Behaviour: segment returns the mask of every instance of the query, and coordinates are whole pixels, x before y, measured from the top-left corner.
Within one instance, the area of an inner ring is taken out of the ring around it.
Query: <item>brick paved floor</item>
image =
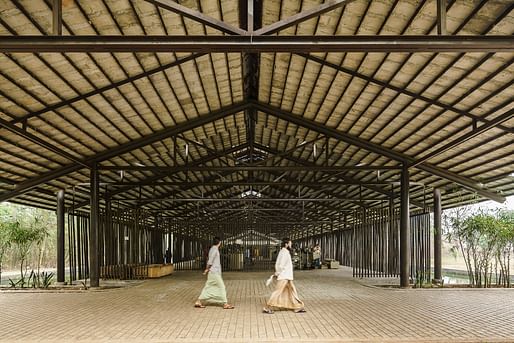
[[[262,314],[261,309],[271,291],[263,284],[269,273],[224,273],[229,298],[237,307],[234,311],[214,307],[195,309],[192,305],[203,285],[204,279],[199,272],[179,272],[167,278],[146,281],[139,285],[127,288],[77,293],[20,293],[0,292],[0,342],[90,342],[272,342],[276,341],[295,342],[409,342],[413,341],[434,342],[514,342],[514,290],[414,290],[382,289],[365,286],[350,277],[347,270],[296,271],[296,283],[301,298],[305,301],[308,313],[277,312],[273,315]]]

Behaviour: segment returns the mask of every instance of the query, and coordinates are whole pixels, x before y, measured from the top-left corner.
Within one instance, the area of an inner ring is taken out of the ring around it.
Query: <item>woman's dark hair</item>
[[[286,238],[282,238],[281,244],[281,248],[285,247],[287,244],[288,243],[291,241],[288,237],[284,237]]]
[[[216,237],[213,238],[213,245],[217,245],[221,242],[221,238],[216,236]]]

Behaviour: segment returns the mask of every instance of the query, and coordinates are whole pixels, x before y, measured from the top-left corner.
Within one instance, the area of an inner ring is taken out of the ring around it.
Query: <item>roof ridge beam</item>
[[[234,35],[246,35],[247,31],[236,27],[225,22],[204,14],[200,12],[179,4],[179,3],[169,0],[145,0],[145,1],[153,4],[158,7],[168,10],[188,18],[192,20],[213,28],[218,30],[222,32]]]
[[[325,126],[312,120],[307,119],[303,117],[261,102],[254,102],[251,104],[259,110],[267,113],[276,117],[296,124],[327,136],[342,140],[348,143],[400,162],[411,164],[416,160],[412,157],[395,151],[365,140],[345,132]],[[488,190],[482,187],[479,182],[425,162],[415,167],[431,174],[456,183],[486,198],[502,203],[506,200],[503,196],[493,191]]]
[[[120,145],[111,149],[106,150],[87,158],[83,161],[87,164],[94,162],[101,162],[111,158],[134,150],[163,139],[170,137],[206,124],[236,113],[243,111],[250,106],[247,102],[241,102],[220,109],[174,126],[166,128],[151,134],[129,142]],[[12,191],[0,194],[0,203],[22,194],[39,185],[50,181],[54,179],[81,169],[82,165],[78,163],[73,163],[50,171],[39,175],[34,178],[18,183]]]

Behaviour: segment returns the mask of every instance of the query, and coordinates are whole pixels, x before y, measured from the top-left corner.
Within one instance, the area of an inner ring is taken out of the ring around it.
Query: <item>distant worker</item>
[[[314,268],[322,269],[321,268],[321,250],[319,244],[316,244],[313,248],[313,262]]]
[[[168,248],[165,253],[165,259],[164,263],[166,264],[170,264],[171,262],[171,255],[172,257],[170,249]]]

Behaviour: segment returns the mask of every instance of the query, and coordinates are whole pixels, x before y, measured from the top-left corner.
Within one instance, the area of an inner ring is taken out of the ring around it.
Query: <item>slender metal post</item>
[[[52,5],[52,20],[53,18],[52,25],[53,35],[62,35],[62,0],[53,0]]]
[[[442,229],[441,220],[442,216],[441,197],[441,193],[439,189],[434,189],[433,195],[434,197],[434,278],[436,282],[440,282],[442,279],[442,261],[441,257],[442,249]]]
[[[65,231],[64,233],[65,226],[64,222],[65,212],[65,191],[60,189],[57,193],[57,250],[57,283],[64,283],[65,279],[65,274],[64,270],[65,266]]]
[[[91,165],[92,167],[90,173],[90,180],[91,184],[90,191],[91,195],[90,202],[90,222],[89,249],[90,287],[99,287],[99,256],[98,243],[99,221],[99,175],[96,162]]]
[[[446,21],[446,16],[447,18],[446,11],[446,0],[437,0],[437,31],[438,35],[445,35],[447,34]]]
[[[104,261],[105,265],[110,265],[115,264],[114,260],[115,246],[114,241],[114,237],[112,223],[112,204],[109,198],[107,196],[105,199],[105,229],[103,237],[104,237],[104,246],[107,251],[104,251]]]
[[[400,287],[409,287],[410,261],[410,230],[409,197],[409,171],[406,163],[404,166],[401,177],[401,207],[400,230]]]

